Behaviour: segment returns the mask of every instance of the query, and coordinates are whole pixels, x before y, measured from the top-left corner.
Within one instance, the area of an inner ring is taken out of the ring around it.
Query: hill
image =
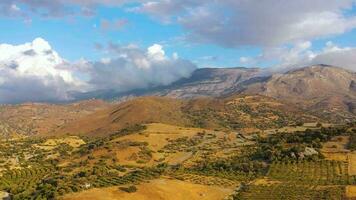
[[[96,91],[86,94],[80,94],[77,98],[87,98],[91,96],[107,99],[113,99],[123,101],[140,96],[160,96],[183,99],[190,99],[202,97],[225,97],[238,94],[254,95],[255,94],[267,96],[290,103],[302,109],[306,112],[313,113],[326,120],[330,120],[334,122],[353,121],[356,117],[356,73],[339,67],[324,65],[313,65],[282,73],[271,73],[259,68],[245,68],[241,67],[231,68],[203,68],[195,70],[189,78],[183,78],[167,86],[161,86],[153,88],[148,88],[118,93],[114,91]]]
[[[159,122],[171,124],[187,124],[181,112],[181,108],[183,105],[183,101],[161,97],[142,97],[140,98],[136,98],[110,107],[106,109],[100,110],[70,123],[58,130],[56,134],[86,134],[99,136],[103,134],[109,134],[128,126],[135,124],[139,124],[153,122]]]
[[[292,106],[268,97],[257,95],[249,96],[243,95],[241,96],[234,96],[223,98],[209,98],[187,99],[186,100],[163,97],[142,97],[130,100],[111,107],[107,109],[101,110],[69,123],[57,130],[55,134],[73,134],[97,136],[101,136],[114,133],[121,129],[137,124],[150,123],[156,122],[182,126],[188,126],[215,129],[231,129],[235,130],[251,128],[254,129],[264,129],[276,127],[280,127],[300,121],[317,121],[317,118],[310,115],[305,115],[298,109]]]
[[[100,100],[88,100],[67,104],[56,104],[34,103],[29,103],[13,105],[0,105],[0,136],[13,136],[36,135],[45,135],[55,131],[59,127],[74,120],[109,106],[110,103]]]
[[[267,96],[292,104],[302,109],[306,112],[316,114],[318,117],[335,122],[343,122],[344,120],[353,121],[356,117],[356,73],[339,67],[324,65],[314,65],[286,72],[269,75],[260,69],[254,68],[234,68],[228,69],[224,68],[206,69],[199,69],[194,72],[190,78],[182,79],[165,88],[159,88],[145,94],[173,97],[178,98],[193,98],[201,96],[212,97],[227,96],[237,94],[255,94]]]
[[[318,115],[318,117],[335,122],[342,122],[345,120],[353,121],[356,117],[356,73],[339,67],[324,65],[313,65],[282,73],[270,74],[261,69],[255,68],[244,68],[240,67],[234,68],[204,68],[195,70],[190,77],[181,79],[167,86],[130,91],[123,93],[116,93],[112,91],[102,91],[97,93],[99,97],[123,100],[131,99],[138,96],[162,96],[183,99],[191,99],[199,97],[225,97],[238,94],[256,95],[262,95],[271,97],[294,105],[307,112]]]

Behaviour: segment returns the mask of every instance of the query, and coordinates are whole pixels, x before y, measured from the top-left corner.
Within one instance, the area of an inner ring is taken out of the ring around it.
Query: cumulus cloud
[[[89,83],[95,87],[95,90],[113,90],[119,92],[123,92],[135,89],[142,89],[156,86],[167,85],[183,77],[189,77],[191,73],[195,70],[196,66],[189,61],[180,58],[176,55],[169,57],[166,54],[161,45],[157,44],[152,45],[145,51],[134,45],[122,46],[110,43],[108,47],[116,56],[110,59],[105,59],[99,62],[86,63],[86,73],[88,73],[91,78]]]
[[[33,42],[20,45],[0,44],[0,103],[30,101],[54,101],[69,100],[68,92],[74,90],[80,91],[84,88],[85,84],[74,76],[72,71],[60,67],[61,65],[65,65],[66,61],[59,56],[57,52],[52,49],[48,42],[41,38],[37,38]]]
[[[98,90],[113,90],[119,92],[123,92],[135,89],[140,89],[169,84],[183,77],[188,77],[195,68],[191,62],[181,59],[176,56],[169,57],[165,53],[162,46],[158,44],[154,44],[146,50],[142,50],[137,46],[133,45],[123,46],[111,44],[107,47],[113,56],[99,61],[91,62],[84,60],[70,63],[59,56],[57,52],[50,46],[48,42],[41,38],[37,38],[32,42],[19,45],[4,44],[0,44],[0,103],[15,103],[29,101],[63,101],[74,100],[72,95],[80,93]]]
[[[291,1],[269,0],[233,0],[211,1],[189,0],[163,0],[159,1],[152,1],[144,3],[134,9],[135,11],[140,12],[147,13],[165,22],[174,20],[181,24],[188,32],[188,39],[199,42],[211,43],[228,47],[234,47],[247,45],[266,46],[275,46],[292,42],[310,40],[321,37],[344,33],[356,27],[356,17],[345,14],[345,11],[353,8],[354,0],[329,0],[326,4],[325,0],[295,0]]]

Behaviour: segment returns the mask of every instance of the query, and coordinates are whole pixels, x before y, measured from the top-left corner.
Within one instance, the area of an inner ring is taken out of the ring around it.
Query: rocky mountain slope
[[[264,80],[267,78],[263,77],[260,77],[261,70],[257,68],[201,68],[203,69],[198,69],[188,78],[184,78],[176,82],[171,85],[164,88],[159,88],[158,91],[151,93],[156,95],[167,96],[177,98],[187,98],[202,97],[206,96],[211,97],[218,97],[231,94],[243,90],[244,86],[253,82]]]
[[[302,68],[282,74],[276,74],[271,77],[265,82],[252,84],[248,86],[244,93],[251,93],[264,95],[293,103],[304,109],[323,117],[337,120],[350,119],[355,117],[356,113],[356,91],[355,89],[356,73],[342,69],[337,67],[320,65]]]
[[[354,120],[356,116],[356,73],[337,67],[325,65],[315,65],[306,67],[280,74],[276,74],[268,75],[260,70],[255,68],[207,69],[199,69],[194,72],[190,78],[180,80],[167,87],[155,89],[139,95],[152,95],[165,96],[177,98],[193,98],[201,96],[217,97],[220,96],[227,96],[235,94],[257,94],[272,97],[282,101],[286,101],[303,109],[308,112],[316,114],[321,117],[332,121]]]
[[[261,129],[276,126],[281,123],[287,123],[308,117],[312,115],[324,120],[338,122],[352,121],[356,119],[356,73],[332,66],[318,65],[264,77],[259,69],[240,68],[222,69],[197,69],[190,78],[182,79],[169,86],[133,93],[128,93],[118,98],[146,95],[153,95],[157,97],[138,98],[120,103],[110,103],[102,101],[90,100],[67,104],[34,104],[4,105],[0,106],[0,135],[47,134],[55,133],[64,134],[107,134],[133,124],[158,122],[176,125],[205,127],[210,128],[229,128],[236,129],[252,127]]]
[[[225,97],[237,94],[257,94],[271,97],[288,102],[320,117],[329,120],[337,122],[342,122],[345,120],[354,120],[356,116],[356,72],[343,69],[339,67],[324,65],[314,65],[282,73],[270,74],[259,68],[244,68],[240,67],[234,68],[208,68],[198,69],[188,78],[184,78],[175,82],[170,85],[153,88],[130,91],[123,93],[116,93],[112,91],[97,91],[95,94],[100,98],[126,100],[139,96],[162,96],[183,99],[190,99],[200,97]],[[87,94],[89,96],[94,94]]]

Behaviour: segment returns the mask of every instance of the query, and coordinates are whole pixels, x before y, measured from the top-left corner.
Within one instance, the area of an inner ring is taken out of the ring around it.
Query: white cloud
[[[153,60],[162,61],[166,59],[165,54],[165,53],[162,46],[158,44],[155,44],[151,46],[147,49],[147,54],[149,59]]]
[[[136,7],[127,10],[145,13],[166,23],[178,23],[184,27],[187,32],[187,39],[196,42],[217,44],[224,47],[255,46],[278,46],[288,43],[292,44],[301,41],[307,41],[322,37],[327,37],[344,33],[353,29],[356,27],[356,18],[353,12],[347,12],[355,8],[356,0],[308,0],[294,0],[290,1],[270,0],[212,0],[208,1],[198,0],[50,0],[2,0],[0,3],[0,14],[8,16],[20,16],[28,18],[34,14],[46,17],[54,17],[75,16],[79,14],[93,16],[98,6],[121,7],[130,3],[135,3]],[[105,29],[116,30],[122,28],[127,22],[124,20],[113,21],[103,20],[101,26]],[[15,6],[22,9],[13,9]]]
[[[356,71],[356,47],[340,47],[336,45],[330,41],[326,43],[324,48],[319,51],[312,50],[312,44],[309,40],[305,42],[300,42],[296,43],[290,48],[286,47],[272,48],[265,48],[262,54],[256,57],[241,57],[239,62],[250,66],[254,66],[267,61],[268,62],[273,61],[279,63],[267,70],[271,71],[284,71],[292,69],[306,66],[310,65],[323,64],[336,66],[351,70]]]
[[[85,60],[80,60],[74,63],[69,63],[59,56],[57,52],[52,49],[48,42],[41,38],[37,38],[32,42],[19,45],[4,44],[0,44],[0,103],[15,103],[29,101],[60,101],[73,100],[73,94],[98,90],[113,90],[119,92],[123,92],[135,89],[140,89],[169,84],[183,77],[188,77],[196,67],[191,62],[175,57],[171,58],[166,56],[162,46],[158,44],[152,45],[145,51],[134,45],[122,46],[113,44],[109,44],[109,50],[113,56],[104,58],[100,61],[94,62],[89,62]]]
[[[356,48],[354,47],[339,47],[331,43],[329,43],[322,52],[317,54],[312,58],[311,63],[314,64],[322,63],[343,67],[350,70],[356,71]]]
[[[12,4],[10,8],[12,11],[16,12],[21,10],[16,4]]]
[[[33,13],[43,17],[61,17],[78,15],[91,16],[95,14],[95,11],[98,6],[104,6],[117,7],[121,6],[126,3],[133,2],[141,2],[141,0],[136,1],[134,0],[0,0],[0,11],[2,11],[0,14],[1,15],[16,17],[30,17]],[[81,9],[73,9],[73,7],[78,7]],[[24,9],[19,9],[20,7]]]
[[[228,47],[234,47],[247,45],[266,46],[275,46],[288,43],[292,43],[344,33],[356,27],[356,17],[353,15],[348,15],[343,12],[353,8],[354,0],[312,0],[295,0],[291,1],[269,0],[223,0],[219,1],[181,0],[163,0],[159,1],[151,1],[133,9],[137,12],[141,12],[146,13],[160,19],[164,22],[177,20],[188,32],[188,39],[192,40],[196,42],[210,43]]]
[[[8,102],[31,101],[43,101],[67,100],[71,99],[67,92],[74,90],[78,91],[82,90],[85,84],[77,79],[71,70],[62,68],[61,66],[66,64],[66,61],[61,58],[51,47],[48,42],[41,38],[37,38],[33,42],[20,45],[0,44],[0,103]]]
[[[144,51],[134,45],[122,46],[113,44],[109,44],[109,48],[116,56],[104,62],[95,62],[86,64],[88,67],[86,73],[88,73],[91,78],[89,83],[94,86],[96,90],[113,90],[119,92],[123,92],[135,89],[142,89],[156,86],[167,85],[183,77],[188,77],[197,67],[189,61],[174,56],[171,58],[166,56],[162,46],[158,44],[155,44],[149,47]]]

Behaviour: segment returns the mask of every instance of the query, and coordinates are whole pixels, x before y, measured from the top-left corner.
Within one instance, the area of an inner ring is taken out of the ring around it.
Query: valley
[[[0,0],[0,200],[356,200],[356,0],[110,0]]]
[[[356,124],[342,125],[313,126],[307,125],[296,128],[303,131],[280,132],[276,128],[274,133],[266,134],[262,132],[248,133],[184,127],[158,123],[131,126],[111,135],[98,138],[91,138],[80,136],[65,136],[57,138],[20,138],[2,141],[1,155],[5,158],[1,163],[0,189],[11,193],[14,199],[49,199],[53,198],[66,199],[120,199],[119,197],[130,199],[147,199],[151,197],[166,199],[173,194],[168,188],[175,188],[174,192],[181,191],[176,198],[209,199],[258,199],[262,197],[269,199],[284,197],[291,199],[341,198],[351,191],[350,186],[356,184],[355,165],[349,157],[355,155],[348,148],[350,135],[356,134]],[[328,156],[331,149],[337,151],[341,156]],[[347,159],[339,159],[343,156]]]
[[[190,83],[194,78],[180,80],[184,87],[194,87],[204,81],[207,85],[216,84],[226,88],[225,81],[229,82],[231,88],[226,90],[216,90],[216,94],[186,98],[192,93],[173,98],[170,91],[167,95],[143,96],[124,100],[114,99],[107,101],[95,99],[61,104],[31,103],[0,106],[0,191],[14,199],[61,199],[65,200],[94,199],[133,199],[138,200],[153,199],[205,199],[209,200],[300,199],[355,199],[356,171],[356,115],[352,109],[344,109],[346,104],[352,107],[354,100],[354,91],[350,92],[349,81],[354,79],[354,74],[335,68],[317,66],[273,76],[268,79],[255,79],[259,72],[254,68],[245,73],[243,68],[227,70],[230,75],[224,80],[209,82],[209,80],[223,72],[215,68],[210,76],[205,70],[197,71],[200,78],[196,83]],[[341,70],[346,79],[336,87],[333,75]],[[332,82],[322,86],[323,90],[313,89],[316,84],[321,84],[321,74],[326,74],[324,78]],[[301,80],[307,80],[306,76],[311,76],[310,85],[294,80],[296,75]],[[337,92],[339,101],[331,101],[330,95]],[[235,73],[243,73],[234,81]],[[181,84],[175,83],[170,87],[177,87]],[[232,95],[228,91],[236,91]]]

